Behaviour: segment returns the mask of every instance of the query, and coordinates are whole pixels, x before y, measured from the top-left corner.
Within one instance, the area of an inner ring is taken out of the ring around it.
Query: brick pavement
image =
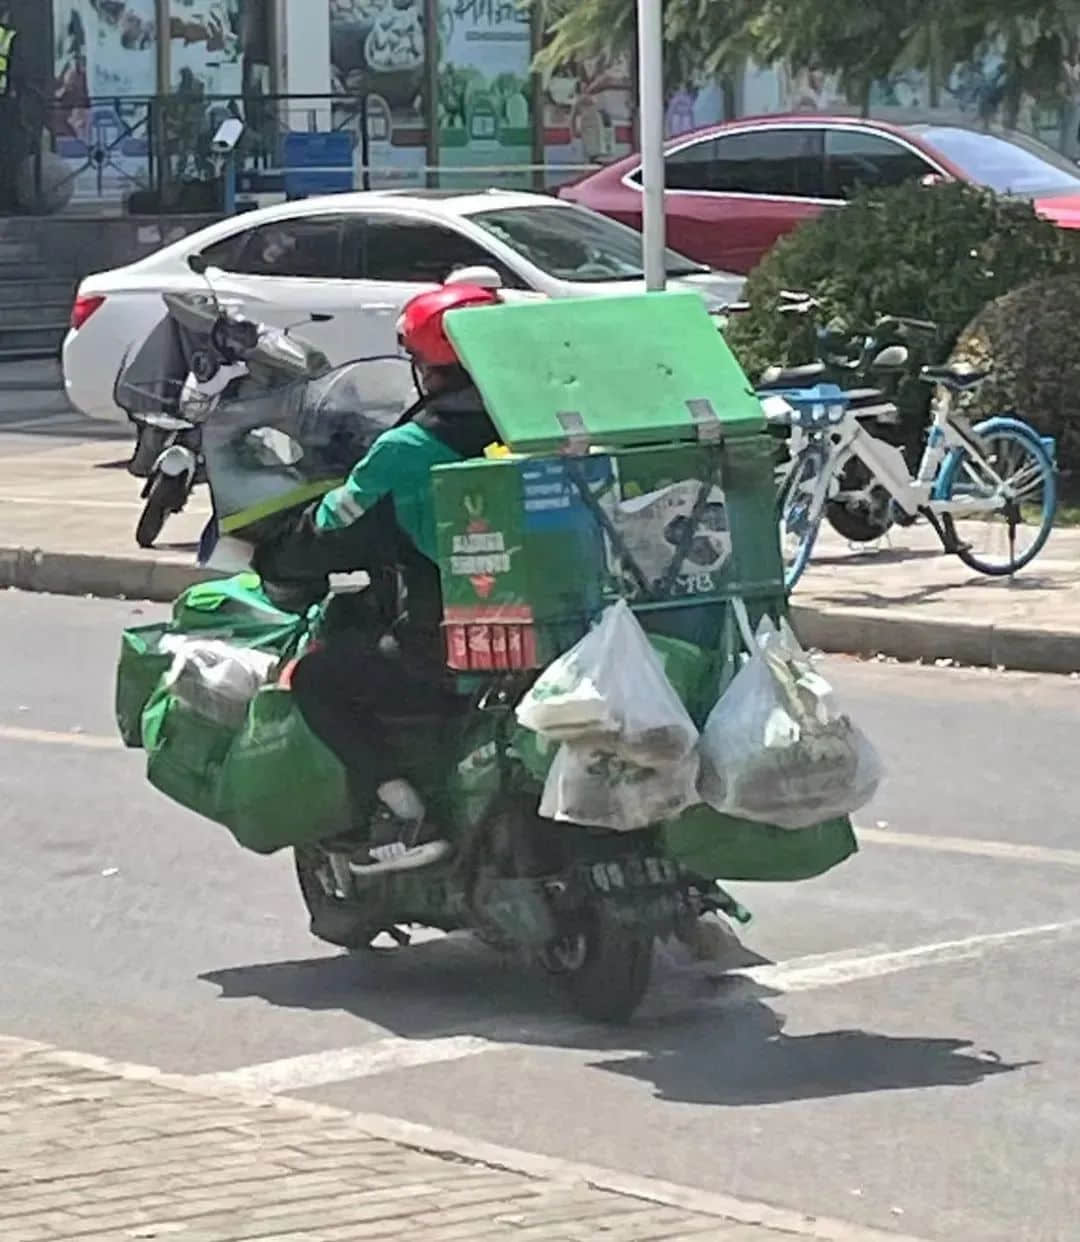
[[[345,1115],[297,1101],[204,1093],[151,1071],[112,1072],[84,1059],[23,1041],[0,1039],[0,1238],[5,1242],[118,1242],[125,1239],[174,1239],[179,1242],[351,1242],[408,1237],[409,1242],[582,1242],[593,1238],[611,1241],[780,1242],[791,1233],[593,1188],[584,1181],[542,1179],[449,1155],[434,1156],[371,1135]]]

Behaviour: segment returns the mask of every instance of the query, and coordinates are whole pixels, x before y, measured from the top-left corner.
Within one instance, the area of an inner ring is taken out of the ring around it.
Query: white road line
[[[1068,867],[1080,867],[1080,850],[983,839],[928,835],[857,827],[856,832],[860,842],[898,848],[1019,862]],[[0,725],[0,740],[39,744],[72,746],[76,748],[109,750],[121,748],[121,741],[111,736],[37,730]]]
[[[537,1025],[530,1042],[468,1035],[413,1039],[392,1036],[356,1046],[323,1051],[200,1076],[194,1081],[208,1086],[254,1090],[273,1094],[311,1089],[415,1067],[455,1061],[483,1054],[567,1046],[576,1054],[602,1055],[606,1061],[639,1057],[641,1049],[591,1048],[580,1041],[596,1031],[595,1026],[555,1020]],[[737,1008],[759,998],[761,987],[784,994],[808,991],[877,978],[907,970],[979,958],[994,949],[1027,940],[1055,938],[1080,929],[1080,919],[918,946],[891,952],[817,955],[731,973],[722,977],[730,983],[716,998],[688,1000],[686,1009]]]
[[[877,978],[911,969],[976,959],[997,948],[1028,940],[1054,939],[1080,930],[1080,919],[1020,928],[1003,932],[982,934],[956,940],[916,946],[907,949],[864,956],[818,961],[797,959],[738,972],[733,978],[742,979],[786,993],[800,992]]]
[[[95,750],[107,750],[122,749],[123,745],[120,739],[109,736],[68,732],[59,732],[0,725],[0,741],[9,741],[34,744],[58,745]]]
[[[141,508],[141,504],[138,500],[130,501],[111,501],[65,497],[63,501],[65,508],[86,508],[108,510]],[[49,497],[35,497],[0,495],[0,504],[31,506],[51,503]]]
[[[1075,850],[1001,841],[930,835],[857,827],[856,832],[860,841],[879,845],[1007,860],[1017,862],[1032,862],[1074,867],[1080,867],[1080,850]]]
[[[426,1039],[388,1038],[357,1046],[337,1049],[248,1066],[236,1070],[200,1076],[199,1081],[210,1084],[276,1093],[304,1089],[352,1080],[423,1065],[454,1061],[488,1052],[503,1050],[513,1045],[496,1043],[477,1036],[452,1036]]]

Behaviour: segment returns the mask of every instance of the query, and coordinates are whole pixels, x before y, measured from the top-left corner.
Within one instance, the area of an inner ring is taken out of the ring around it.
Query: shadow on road
[[[400,1037],[419,1039],[465,1034],[541,1047],[587,1050],[596,1054],[593,1067],[650,1083],[657,1098],[667,1101],[732,1107],[895,1090],[973,1086],[989,1076],[1013,1072],[1035,1062],[1009,1063],[993,1052],[975,1051],[969,1041],[940,1036],[903,1037],[862,1030],[834,1030],[805,1035],[786,1035],[784,1018],[766,1002],[777,995],[739,975],[710,976],[697,968],[682,968],[657,960],[654,983],[640,1016],[630,1027],[611,1028],[578,1022],[569,1015],[556,981],[491,953],[470,938],[457,936],[396,951],[259,964],[215,971],[200,977],[219,988],[222,1000],[259,998],[281,1008],[347,1011]],[[736,970],[761,960],[734,941],[733,958],[723,968]]]

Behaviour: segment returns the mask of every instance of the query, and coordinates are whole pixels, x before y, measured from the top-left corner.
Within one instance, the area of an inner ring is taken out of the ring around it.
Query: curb
[[[826,652],[870,657],[881,655],[911,662],[931,662],[944,659],[963,665],[1042,673],[1067,674],[1080,671],[1080,632],[978,622],[930,619],[909,610],[893,609],[886,613],[872,609],[815,606],[792,603],[791,621],[803,645]],[[223,576],[188,563],[130,557],[48,552],[43,549],[0,548],[0,587],[36,592],[145,600],[168,603],[193,584]]]
[[[1080,631],[1056,630],[981,622],[936,620],[898,608],[886,612],[855,608],[824,608],[793,603],[791,609],[792,624],[803,644],[826,652],[866,656],[882,655],[913,663],[947,659],[962,665],[999,668],[1038,673],[1070,674],[1080,669]]]
[[[927,1242],[914,1236],[819,1216],[633,1174],[493,1144],[413,1122],[377,1114],[357,1113],[297,1098],[210,1084],[192,1077],[169,1073],[154,1067],[113,1061],[99,1056],[62,1050],[36,1041],[0,1036],[0,1051],[45,1058],[71,1067],[126,1080],[148,1083],[184,1094],[227,1101],[339,1126],[353,1126],[360,1134],[441,1159],[461,1161],[564,1186],[583,1183],[592,1189],[716,1218],[721,1226],[744,1225],[772,1231],[779,1236],[815,1242]]]
[[[38,549],[0,548],[0,588],[67,595],[89,595],[105,598],[144,600],[169,604],[193,584],[221,577],[220,573],[182,562],[86,554],[53,553]]]

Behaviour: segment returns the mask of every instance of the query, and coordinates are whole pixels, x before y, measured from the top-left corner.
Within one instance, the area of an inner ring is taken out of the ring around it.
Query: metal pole
[[[424,0],[423,13],[425,39],[423,100],[426,128],[425,159],[428,170],[424,179],[428,188],[437,188],[439,184],[439,174],[437,170],[440,160],[439,98],[440,92],[439,74],[442,51],[439,24],[440,9],[439,0]]]
[[[664,192],[664,125],[662,0],[638,0],[639,88],[639,102],[643,187],[643,262],[647,290],[652,291],[664,289],[666,282]]]

